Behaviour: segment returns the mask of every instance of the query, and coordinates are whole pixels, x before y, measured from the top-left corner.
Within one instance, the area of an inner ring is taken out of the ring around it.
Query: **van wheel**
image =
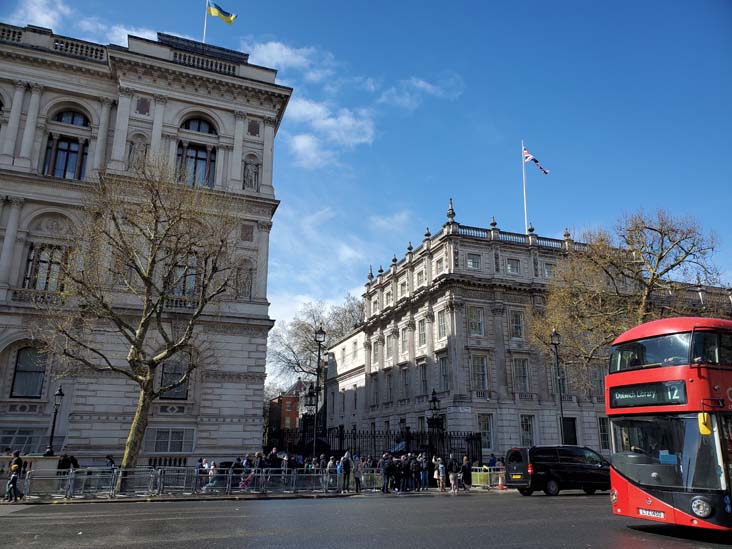
[[[586,494],[591,495],[595,494],[596,490],[595,488],[583,488],[583,490]]]
[[[533,494],[533,490],[532,489],[524,488],[519,488],[518,490],[521,495],[526,496],[530,496]]]
[[[559,494],[560,490],[560,486],[557,480],[553,479],[549,479],[546,484],[544,491],[545,494],[549,496],[555,496]]]

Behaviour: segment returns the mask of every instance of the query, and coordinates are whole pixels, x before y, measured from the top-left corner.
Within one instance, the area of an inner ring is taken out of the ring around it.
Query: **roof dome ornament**
[[[431,233],[428,227],[427,227],[424,235],[425,239],[427,239],[431,238]]]
[[[565,228],[565,230],[563,234],[564,239],[566,240],[570,239],[570,233],[568,230],[568,228]]]
[[[447,217],[450,223],[453,223],[455,218],[455,212],[453,208],[453,202],[451,197],[449,200],[449,207],[447,211]]]
[[[530,223],[527,230],[529,234],[533,234],[535,230],[533,226],[534,225]]]
[[[413,251],[413,247],[411,241],[409,241],[408,244],[407,251],[411,253]]]
[[[391,261],[393,265],[396,265],[397,263],[397,258],[395,254],[394,254],[392,259]]]
[[[496,228],[497,227],[497,223],[494,216],[492,216],[491,219],[490,225],[492,228]]]
[[[374,278],[373,270],[371,264],[369,267],[369,272],[367,277],[369,281],[372,281]]]
[[[380,264],[378,271],[377,271],[379,275],[383,274],[384,272],[383,268]]]

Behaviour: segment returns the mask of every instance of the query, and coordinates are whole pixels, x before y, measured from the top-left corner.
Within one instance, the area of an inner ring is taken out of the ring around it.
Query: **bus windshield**
[[[680,416],[666,416],[620,417],[611,419],[613,428],[613,443],[612,465],[617,471],[631,480],[644,485],[689,490],[719,490],[726,489],[725,473],[720,457],[716,424],[711,435],[700,435],[697,414]]]
[[[609,373],[659,366],[675,366],[689,363],[689,350],[691,338],[691,333],[687,332],[636,340],[612,346]]]

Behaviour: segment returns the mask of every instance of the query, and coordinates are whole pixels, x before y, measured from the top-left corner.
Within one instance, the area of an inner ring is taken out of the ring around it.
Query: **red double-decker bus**
[[[606,380],[606,411],[611,423],[611,503],[615,514],[661,522],[722,530],[732,530],[732,321],[708,318],[684,317],[649,322],[625,332],[613,342],[609,371]]]

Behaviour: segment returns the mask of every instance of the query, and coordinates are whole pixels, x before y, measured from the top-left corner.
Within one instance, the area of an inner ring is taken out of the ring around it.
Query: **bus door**
[[[732,498],[732,415],[728,414],[719,414],[717,417],[718,419],[720,435],[720,443],[722,456],[722,461],[726,470],[727,484],[727,490]]]

